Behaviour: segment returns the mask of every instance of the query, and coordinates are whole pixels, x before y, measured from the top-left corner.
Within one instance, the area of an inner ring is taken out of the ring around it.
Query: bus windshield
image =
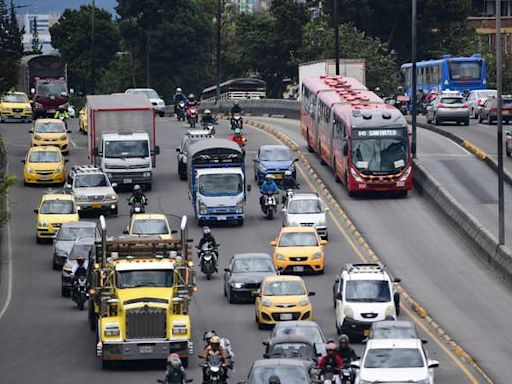
[[[405,129],[393,129],[389,130],[373,130],[355,131],[359,134],[354,136],[352,146],[352,161],[356,168],[363,173],[371,174],[375,172],[378,173],[395,173],[401,171],[407,165],[408,157],[408,144]],[[372,134],[372,132],[382,132],[390,135],[383,136]],[[367,135],[362,135],[365,131]]]
[[[460,81],[475,81],[480,80],[481,76],[482,64],[480,61],[449,61],[448,65],[450,77],[451,80]]]

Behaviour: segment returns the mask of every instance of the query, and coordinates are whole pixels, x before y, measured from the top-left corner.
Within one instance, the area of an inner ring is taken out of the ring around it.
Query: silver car
[[[497,91],[492,89],[481,89],[479,90],[474,90],[470,92],[467,98],[467,102],[469,106],[470,114],[471,118],[478,118],[479,107],[481,107],[489,97],[497,96]]]
[[[100,237],[96,222],[91,221],[80,221],[76,222],[72,222],[64,223],[60,229],[54,241],[53,252],[53,259],[52,263],[54,271],[55,270],[59,269],[64,265],[67,258],[76,241],[79,239],[99,239]]]
[[[288,200],[284,209],[283,208],[284,214],[283,226],[304,226],[315,227],[319,236],[323,239],[328,240],[328,233],[326,215],[328,209],[320,198],[316,193],[296,193]]]
[[[439,95],[427,108],[426,119],[428,123],[433,123],[438,126],[440,123],[449,121],[469,125],[469,107],[462,96],[456,95]]]

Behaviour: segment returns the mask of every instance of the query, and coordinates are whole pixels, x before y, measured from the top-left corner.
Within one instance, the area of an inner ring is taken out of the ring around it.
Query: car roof
[[[29,148],[29,152],[59,152],[60,154],[60,150],[58,147],[54,146],[38,146],[36,147],[31,147]]]
[[[267,149],[279,149],[283,148],[289,150],[291,149],[285,145],[262,145],[261,147],[260,145],[260,150]]]
[[[35,124],[40,123],[56,123],[63,124],[65,123],[61,121],[63,120],[52,118],[42,118],[35,120]]]
[[[400,348],[420,348],[422,344],[421,340],[417,339],[369,339],[366,344],[366,349],[384,349],[393,348],[391,349]]]
[[[79,220],[79,221],[63,223],[61,227],[61,229],[65,227],[69,227],[84,228],[94,227],[94,229],[97,225],[96,223],[91,221]]]
[[[271,259],[271,257],[269,254],[265,253],[258,253],[254,252],[256,253],[238,253],[233,255],[233,258],[236,259],[247,259],[260,258]]]
[[[167,217],[163,214],[145,213],[137,213],[139,214],[134,214],[132,217],[132,221],[139,220],[163,220],[167,221]]]
[[[286,359],[268,359],[256,360],[253,364],[253,368],[261,367],[282,366],[286,366],[301,367],[305,369],[303,361],[296,359],[288,359],[284,358]]]
[[[264,278],[264,281],[268,282],[269,281],[302,281],[303,283],[303,279],[299,276],[289,275],[271,275],[273,276],[268,276]]]
[[[287,227],[283,227],[280,232],[281,233],[316,233],[316,229],[314,227],[296,226],[291,226]]]
[[[409,328],[413,329],[414,325],[409,321],[403,320],[382,320],[384,321],[379,321],[374,323],[373,326],[375,328]]]
[[[295,193],[291,198],[291,200],[309,200],[313,199],[317,200],[321,200],[317,193],[311,192],[307,192],[303,193]]]
[[[300,334],[294,334],[290,335],[287,335],[274,337],[269,341],[269,345],[273,345],[287,343],[302,343],[315,346],[314,345],[314,341],[310,338]]]
[[[48,193],[43,195],[42,194],[41,199],[42,201],[51,200],[59,200],[70,201],[74,201],[74,199],[72,195],[64,193]]]
[[[297,320],[293,321],[286,321],[278,322],[275,327],[284,327],[288,328],[295,327],[311,327],[320,328],[319,324],[317,322],[309,320]]]

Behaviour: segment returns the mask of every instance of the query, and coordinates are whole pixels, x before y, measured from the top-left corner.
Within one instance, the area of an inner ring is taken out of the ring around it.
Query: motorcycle
[[[507,131],[506,134],[506,153],[507,157],[510,157],[512,154],[512,131]]]
[[[181,381],[183,382],[179,383],[174,383],[160,379],[157,379],[156,382],[162,384],[181,384],[192,383],[193,381],[193,379],[186,379]]]
[[[185,102],[183,101],[179,101],[176,106],[176,116],[179,122],[180,121],[185,121],[186,117],[185,106]]]
[[[190,106],[187,113],[187,118],[190,125],[190,128],[195,128],[196,125],[198,121],[198,114],[197,107],[195,106]]]
[[[277,200],[274,194],[263,194],[262,196],[263,200],[262,202],[261,209],[268,219],[273,219],[277,209]]]
[[[204,122],[203,125],[203,129],[207,131],[212,135],[215,135],[216,133],[214,125],[214,123],[210,122]]]
[[[282,207],[285,208],[286,206],[287,201],[293,197],[295,189],[299,189],[299,185],[297,183],[296,188],[287,188],[284,192],[282,198]]]
[[[217,354],[209,357],[207,362],[204,363],[203,367],[206,368],[206,376],[207,380],[206,383],[211,384],[223,384],[226,382],[222,371],[226,368],[222,362],[221,356]]]
[[[87,300],[87,280],[85,275],[81,275],[75,280],[71,296],[72,300],[76,303],[80,311],[84,310],[84,305]]]
[[[201,272],[205,274],[208,280],[212,279],[211,278],[212,274],[218,272],[217,264],[218,246],[214,247],[211,243],[206,243],[200,248],[196,247],[199,251],[199,256],[200,262]]]
[[[128,205],[131,205],[130,213],[130,217],[134,214],[145,213],[145,206],[146,204],[139,201],[135,201],[135,202]]]
[[[234,113],[231,119],[231,129],[234,130],[237,128],[243,129],[243,119],[241,114],[239,113]]]

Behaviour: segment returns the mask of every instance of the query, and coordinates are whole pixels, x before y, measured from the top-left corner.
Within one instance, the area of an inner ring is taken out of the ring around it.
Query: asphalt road
[[[32,211],[40,195],[47,189],[22,187],[20,161],[26,152],[29,142],[26,124],[0,124],[0,131],[8,145],[9,170],[21,179],[10,191],[11,218],[10,237],[13,279],[12,299],[0,320],[0,382],[21,384],[39,381],[55,384],[74,383],[153,383],[162,376],[162,366],[158,364],[143,364],[124,365],[110,371],[103,371],[96,357],[94,335],[88,328],[86,313],[78,311],[72,300],[60,297],[60,273],[51,270],[51,246],[34,244],[34,215]],[[193,329],[196,354],[202,346],[201,336],[204,330],[214,329],[231,340],[236,354],[236,369],[230,382],[236,382],[245,377],[253,361],[261,357],[263,350],[261,342],[268,337],[268,332],[258,330],[254,321],[254,305],[229,305],[223,296],[221,275],[209,282],[199,275],[198,292],[193,299],[192,310]],[[186,183],[179,181],[176,171],[175,150],[186,127],[168,119],[158,119],[158,135],[162,153],[158,159],[153,190],[148,196],[150,201],[148,211],[191,215],[193,211],[186,192]],[[213,228],[214,233],[221,246],[221,269],[225,266],[231,254],[250,251],[271,252],[269,244],[281,227],[281,215],[271,222],[264,219],[259,209],[257,191],[253,191],[249,198],[248,217],[243,227]],[[334,320],[331,297],[331,286],[335,273],[344,263],[358,261],[356,254],[331,221],[330,225],[330,241],[326,248],[326,273],[322,276],[309,276],[305,278],[307,285],[318,293],[312,299],[315,317],[329,337],[335,337]],[[419,271],[440,271],[429,263],[426,269],[420,257],[403,258],[403,268],[394,268],[411,291],[429,296],[432,289],[437,294],[443,286],[438,284],[439,278]],[[438,383],[465,383],[469,381],[460,368],[431,338],[427,346],[432,358],[440,360],[441,364],[436,376]],[[76,121],[71,121],[73,144],[70,153],[70,165],[86,162],[86,138],[78,134]],[[253,174],[250,160],[259,145],[276,141],[257,130],[247,129],[249,180]],[[128,207],[121,203],[119,216],[107,219],[109,234],[119,234],[128,222]],[[4,260],[0,300],[0,317],[5,303],[8,265]],[[384,237],[381,230],[375,233],[375,243],[380,246],[383,242],[397,251],[395,243]],[[386,201],[363,201],[368,213],[376,206],[388,206]],[[199,383],[200,371],[193,362],[189,369],[190,375]],[[191,225],[191,234],[197,241],[200,233],[196,225]],[[460,324],[465,337],[473,340],[467,328]],[[423,201],[415,197],[392,204]],[[306,191],[308,183],[299,174],[299,181]],[[383,216],[373,223],[377,225],[391,218]],[[445,312],[449,312],[454,302],[447,304],[443,301]],[[227,129],[219,126],[220,136],[227,136]],[[429,246],[423,242],[412,249]],[[438,239],[445,242],[449,233]],[[420,295],[418,299],[424,302],[428,299]],[[124,193],[120,195],[121,202],[128,194]],[[478,272],[477,265],[468,270]],[[7,242],[5,256],[9,256]],[[501,325],[493,329],[506,329]],[[392,221],[402,221],[400,216]],[[504,310],[512,308],[511,302]],[[504,314],[503,323],[509,318]],[[489,298],[489,306],[495,301]]]
[[[475,257],[474,251],[458,233],[427,200],[413,190],[405,200],[383,195],[369,195],[357,198],[350,198],[343,187],[335,183],[330,168],[320,165],[317,155],[308,153],[299,131],[299,122],[295,120],[266,118],[251,118],[275,126],[296,142],[360,231],[364,235],[375,251],[396,275],[403,279],[403,285],[428,310],[431,315],[486,371],[496,383],[508,383],[512,374],[512,368],[509,363],[512,352],[512,337],[507,330],[508,319],[512,314],[512,297],[510,288],[504,284]],[[461,167],[465,161],[473,174],[471,181],[457,178],[458,183],[466,183],[467,193],[483,187],[477,183],[488,178],[488,170],[475,165],[473,155],[467,153],[447,138],[419,128],[418,133],[418,148],[420,160],[429,163],[437,160],[454,161]]]

